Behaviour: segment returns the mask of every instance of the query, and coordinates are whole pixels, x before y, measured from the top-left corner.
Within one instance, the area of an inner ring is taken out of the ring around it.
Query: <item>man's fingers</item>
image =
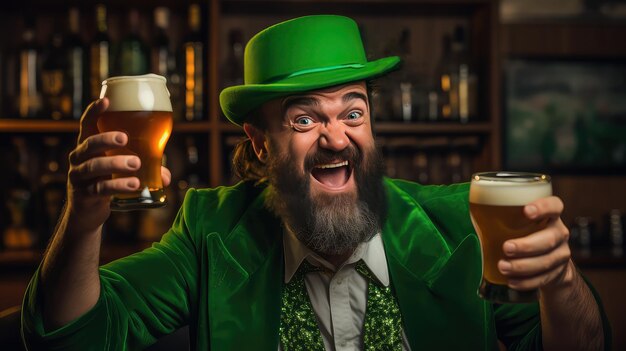
[[[559,218],[556,220],[552,220],[550,224],[544,229],[524,237],[508,240],[503,245],[503,250],[506,257],[514,258],[525,257],[530,257],[540,255],[555,249],[563,243],[568,241],[569,237],[569,231]]]
[[[80,130],[77,143],[79,144],[83,142],[86,138],[90,136],[98,133],[97,122],[98,116],[102,113],[108,108],[109,104],[109,100],[105,97],[106,98],[99,99],[90,103],[83,113],[80,120]]]
[[[169,169],[165,167],[161,166],[161,175],[164,187],[169,186],[171,182],[171,173]]]
[[[564,264],[570,260],[571,256],[571,252],[568,243],[562,243],[558,248],[545,255],[531,257],[511,259],[503,259],[498,262],[498,269],[506,276],[510,278],[517,278],[530,277],[547,273],[555,268]]]
[[[561,199],[555,196],[549,196],[551,197],[542,198],[532,202],[524,207],[524,212],[527,217],[534,220],[542,218],[555,218],[560,216],[564,208],[564,205]]]
[[[537,275],[532,277],[520,278],[513,278],[508,280],[508,286],[516,290],[531,290],[541,288],[546,286],[562,278],[567,271],[568,267],[570,261],[568,260],[565,264],[559,265],[545,273]]]
[[[101,179],[87,184],[84,186],[74,191],[86,193],[91,196],[110,196],[116,194],[136,191],[138,188],[140,183],[138,178],[134,177],[124,177],[126,178],[106,179]]]
[[[119,155],[118,156],[102,157],[98,157],[90,159],[71,169],[69,173],[70,182],[74,185],[79,186],[83,183],[101,177],[109,177],[114,173],[130,173],[140,168],[141,164],[140,160],[137,156]]]
[[[72,151],[69,156],[69,160],[72,165],[77,165],[91,158],[103,155],[105,151],[125,146],[128,141],[128,136],[122,132],[106,132],[90,136],[78,145],[75,150]]]

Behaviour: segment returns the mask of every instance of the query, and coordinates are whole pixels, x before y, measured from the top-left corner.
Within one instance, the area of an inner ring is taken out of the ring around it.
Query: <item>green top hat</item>
[[[252,111],[269,100],[293,94],[371,78],[382,75],[396,68],[400,60],[394,56],[368,62],[357,25],[351,18],[333,15],[315,15],[297,18],[274,25],[260,32],[252,38],[246,46],[244,58],[244,85],[228,87],[220,93],[220,102],[223,113],[233,123],[241,125]]]

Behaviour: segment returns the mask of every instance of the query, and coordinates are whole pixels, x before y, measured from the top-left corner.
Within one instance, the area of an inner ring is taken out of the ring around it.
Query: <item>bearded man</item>
[[[23,331],[28,348],[72,349],[140,349],[184,325],[189,325],[192,350],[261,350],[456,350],[539,349],[596,350],[610,347],[609,329],[601,307],[571,261],[566,229],[559,217],[564,207],[557,197],[541,199],[524,208],[530,219],[549,218],[548,228],[523,238],[508,241],[503,248],[507,258],[498,264],[513,289],[540,289],[540,300],[533,304],[492,304],[475,294],[481,270],[479,245],[468,216],[468,184],[432,187],[383,177],[381,158],[374,141],[368,82],[397,67],[397,56],[367,62],[356,23],[347,17],[324,15],[302,17],[275,25],[257,34],[246,47],[244,85],[224,89],[219,99],[224,113],[234,123],[243,127],[248,139],[238,146],[233,165],[244,181],[232,187],[190,190],[170,231],[149,249],[98,268],[102,224],[109,217],[109,194],[137,189],[137,178],[112,179],[106,175],[136,170],[141,160],[132,155],[104,156],[103,151],[125,146],[129,138],[122,132],[96,133],[95,120],[109,105],[105,98],[89,106],[82,119],[78,146],[71,154],[67,204],[50,248],[30,285],[24,302]],[[164,182],[169,184],[169,171],[163,170]]]

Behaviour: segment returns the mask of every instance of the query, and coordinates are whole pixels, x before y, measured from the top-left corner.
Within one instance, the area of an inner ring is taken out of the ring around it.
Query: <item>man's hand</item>
[[[575,269],[571,260],[571,253],[568,242],[569,236],[569,231],[560,218],[563,208],[563,202],[557,197],[554,196],[540,199],[529,204],[524,207],[524,213],[529,220],[536,221],[547,221],[547,228],[524,237],[506,241],[503,245],[503,250],[506,258],[497,263],[499,270],[508,278],[509,286],[515,290],[549,289],[570,283],[575,273]]]
[[[571,259],[571,253],[568,242],[569,232],[560,218],[564,206],[562,201],[557,197],[552,196],[535,201],[524,207],[525,217],[535,221],[547,221],[547,228],[524,237],[506,241],[502,246],[506,258],[498,262],[498,268],[508,279],[508,284],[511,288],[522,290],[539,289],[540,293],[539,299],[543,349],[548,350],[600,350],[604,348],[604,341],[603,327],[598,306],[590,290],[576,269]]]
[[[111,132],[99,133],[97,126],[98,117],[107,109],[109,102],[107,97],[90,103],[81,118],[80,132],[78,137],[77,146],[69,155],[70,166],[68,175],[67,192],[68,199],[67,206],[71,219],[70,224],[73,232],[89,233],[97,230],[106,220],[110,214],[110,196],[114,194],[135,191],[139,188],[140,184],[138,177],[128,177],[112,179],[112,173],[131,173],[141,168],[141,161],[137,156],[129,155],[106,156],[106,151],[122,148],[128,143],[128,136],[122,132]],[[162,176],[164,185],[167,186],[170,182],[171,176],[170,171],[162,167]]]

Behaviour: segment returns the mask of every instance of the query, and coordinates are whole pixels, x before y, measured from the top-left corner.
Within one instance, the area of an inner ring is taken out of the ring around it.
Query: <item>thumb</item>
[[[77,145],[84,141],[88,137],[98,133],[97,123],[98,116],[102,113],[108,108],[109,104],[109,99],[105,97],[94,101],[88,105],[80,119],[80,128]]]

